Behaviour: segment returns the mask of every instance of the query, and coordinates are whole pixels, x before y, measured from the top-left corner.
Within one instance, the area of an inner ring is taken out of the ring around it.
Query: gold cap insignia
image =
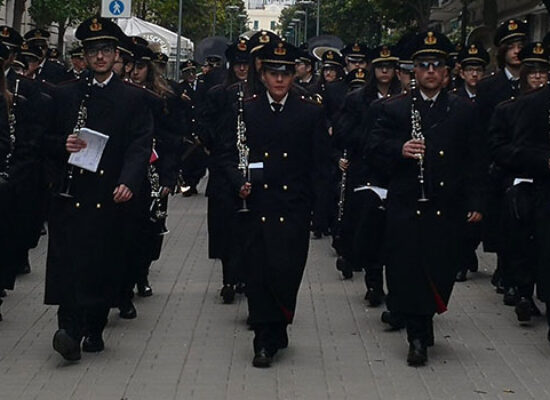
[[[352,52],[353,52],[357,53],[361,51],[360,45],[357,43],[355,43],[352,48]]]
[[[334,60],[334,53],[332,51],[328,51],[326,55],[326,58],[329,60]]]
[[[365,76],[365,72],[361,69],[358,69],[356,73],[356,78],[359,79],[364,79],[366,75]]]
[[[287,53],[287,51],[282,42],[280,42],[277,47],[274,51],[274,54],[278,56],[285,56]]]
[[[472,44],[469,49],[468,52],[469,55],[477,55],[479,51],[476,46],[477,45]]]
[[[259,42],[263,44],[269,43],[270,39],[269,34],[268,36],[267,32],[263,31],[262,34],[259,39]]]
[[[90,26],[90,31],[95,32],[101,31],[102,29],[102,24],[98,22],[99,21],[95,18],[94,17]]]
[[[510,20],[508,26],[508,30],[510,31],[514,31],[518,29],[518,25],[514,20]]]
[[[21,46],[21,50],[29,50],[29,47],[27,43],[25,41]]]
[[[542,43],[538,42],[533,49],[533,54],[540,55],[544,54],[544,49]]]
[[[425,44],[428,45],[434,45],[437,43],[437,39],[435,36],[433,32],[428,32],[427,36],[424,41]]]
[[[380,52],[380,57],[385,58],[389,57],[391,56],[391,52],[389,48],[385,46],[384,46]]]
[[[243,52],[247,51],[247,47],[246,42],[247,41],[241,40],[237,46],[237,48],[239,51],[243,51]]]
[[[8,27],[4,27],[0,35],[3,37],[9,37],[10,35]]]

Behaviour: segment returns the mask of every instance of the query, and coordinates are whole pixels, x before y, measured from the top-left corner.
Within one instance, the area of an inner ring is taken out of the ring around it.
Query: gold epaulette
[[[305,102],[319,106],[321,106],[323,103],[323,98],[321,95],[317,94],[312,94],[314,95],[304,96],[300,96],[300,99]]]

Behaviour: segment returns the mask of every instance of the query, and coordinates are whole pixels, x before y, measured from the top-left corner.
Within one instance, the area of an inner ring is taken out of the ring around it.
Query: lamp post
[[[175,76],[175,81],[179,83],[180,68],[181,46],[182,27],[183,5],[183,0],[179,0],[178,13],[178,27],[177,46],[176,53]]]
[[[295,46],[297,46],[299,45],[300,35],[300,31],[301,19],[297,18],[292,18],[292,22],[294,22],[297,27],[296,34],[296,39]]]
[[[320,34],[320,0],[317,0],[317,7],[316,24],[316,36],[319,36]]]
[[[229,16],[230,23],[230,27],[229,38],[231,42],[233,38],[233,12],[238,11],[239,9],[239,7],[234,5],[230,5],[226,7],[226,12]]]
[[[247,18],[247,15],[245,14],[240,14],[236,17],[240,20],[240,25],[239,32],[241,35],[244,31],[244,26],[246,22]]]
[[[306,37],[307,35],[306,30],[307,32],[307,15],[306,11],[301,10],[297,10],[296,12],[295,10],[295,15],[299,17],[301,23],[300,15],[301,16],[303,15],[305,18],[303,34],[304,42],[306,41]]]
[[[307,42],[308,36],[308,12],[309,6],[313,5],[315,1],[309,0],[303,0],[298,2],[298,4],[304,6],[305,23],[304,32],[304,42]]]
[[[296,27],[294,23],[292,21],[288,26],[292,31],[293,37],[293,41],[295,45],[296,43]]]

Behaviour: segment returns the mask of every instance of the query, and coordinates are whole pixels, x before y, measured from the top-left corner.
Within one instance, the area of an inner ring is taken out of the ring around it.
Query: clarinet
[[[15,82],[15,87],[11,107],[8,114],[9,134],[9,151],[5,159],[5,167],[4,171],[0,173],[0,183],[6,183],[9,179],[9,170],[16,144],[16,128],[17,122],[16,115],[16,111],[19,93],[19,89],[20,79],[18,78]]]
[[[249,181],[249,154],[250,150],[247,144],[246,131],[246,125],[244,119],[244,91],[242,81],[239,84],[237,107],[238,105],[237,122],[237,140],[236,144],[239,158],[238,168],[241,172],[246,180]],[[247,205],[246,199],[243,199],[241,208],[237,212],[249,212]]]
[[[167,230],[165,226],[165,222],[167,217],[167,211],[162,210],[162,200],[161,202],[162,187],[160,184],[160,176],[158,171],[154,163],[150,163],[148,171],[148,178],[151,185],[151,203],[149,209],[150,215],[149,217],[151,222],[156,223],[162,222],[161,235],[166,234]],[[155,142],[153,142],[153,152],[155,147]]]
[[[416,80],[413,75],[411,78],[410,89],[412,98],[411,105],[411,122],[412,128],[411,133],[412,139],[424,141],[424,137],[422,131],[421,121],[421,117],[420,113],[416,107],[417,96],[416,85]],[[418,178],[420,186],[420,196],[418,200],[420,202],[426,202],[430,200],[426,196],[425,186],[424,165],[424,157],[421,153],[417,154],[418,161],[419,173]]]
[[[87,91],[84,96],[80,104],[80,105],[75,126],[72,133],[78,136],[81,129],[85,127],[87,118],[87,103],[89,99],[92,85],[90,78],[89,77],[86,79],[87,83]],[[65,190],[60,193],[59,192],[59,196],[67,198],[73,198],[73,195],[69,192],[71,192],[72,184],[74,177],[74,165],[69,165],[67,172]]]
[[[343,218],[344,212],[345,199],[346,189],[347,174],[348,170],[346,168],[342,173],[342,175],[340,185],[340,192],[338,204],[337,223],[341,223]],[[348,153],[347,149],[344,149],[342,157],[343,159],[347,160],[347,157]]]

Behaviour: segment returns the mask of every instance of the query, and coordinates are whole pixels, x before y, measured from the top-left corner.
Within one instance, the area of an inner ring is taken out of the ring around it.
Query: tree
[[[382,16],[383,25],[387,28],[395,28],[412,27],[419,31],[424,31],[428,29],[430,21],[431,10],[435,2],[434,0],[372,0],[374,6]]]
[[[46,27],[55,22],[58,26],[58,37],[57,48],[61,53],[63,50],[64,34],[68,26],[72,26],[90,16],[98,13],[99,7],[95,0],[32,0],[29,12],[38,27]]]

